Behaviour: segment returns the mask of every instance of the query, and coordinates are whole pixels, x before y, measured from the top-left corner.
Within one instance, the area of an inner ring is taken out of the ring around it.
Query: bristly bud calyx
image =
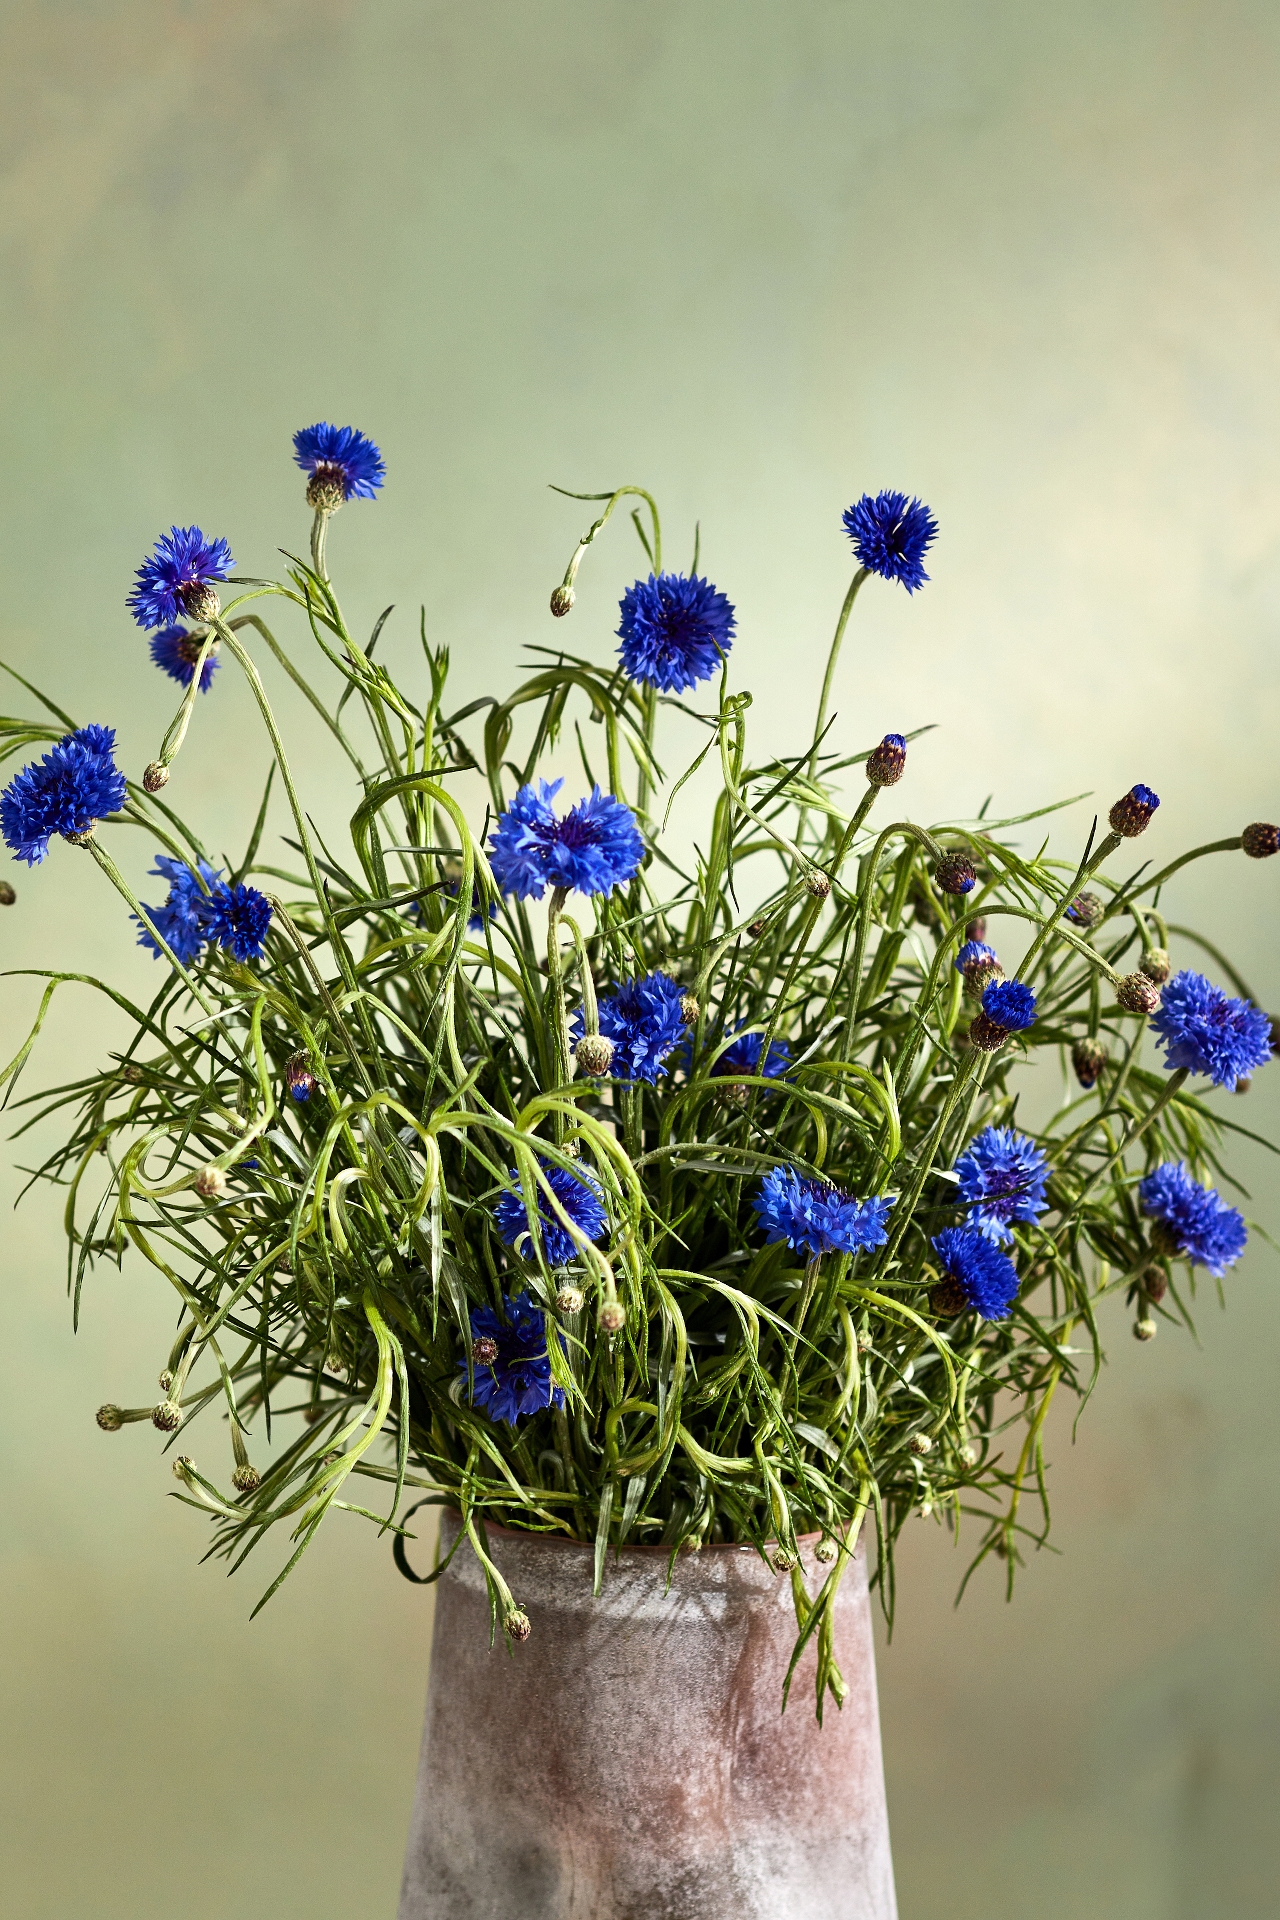
[[[169,783],[170,775],[169,768],[160,761],[153,761],[144,769],[143,780],[144,790],[151,795],[159,791]]]
[[[194,1182],[195,1191],[204,1199],[209,1200],[222,1197],[227,1191],[227,1175],[222,1168],[211,1164],[203,1169],[197,1176]]]
[[[527,1614],[522,1608],[512,1608],[506,1615],[503,1622],[505,1630],[512,1640],[522,1643],[529,1639],[531,1632],[531,1624]]]
[[[1086,1037],[1077,1041],[1072,1048],[1072,1065],[1078,1081],[1082,1088],[1089,1090],[1095,1086],[1101,1073],[1107,1062],[1106,1048],[1094,1037]]]
[[[105,1432],[118,1432],[124,1423],[121,1408],[113,1403],[105,1403],[98,1408],[95,1418],[99,1428]]]
[[[683,1023],[687,1026],[695,1026],[700,1014],[700,1004],[694,993],[685,993],[682,997],[680,1003],[680,1013]]]
[[[1164,948],[1152,947],[1145,952],[1139,962],[1139,971],[1158,986],[1162,986],[1170,977],[1172,966],[1170,955]]]
[[[902,777],[905,767],[907,755],[907,745],[905,736],[898,734],[887,734],[882,741],[869,755],[865,764],[866,777],[871,785],[878,787],[886,787],[896,784]]]
[[[977,879],[976,870],[971,860],[962,852],[952,851],[940,856],[935,867],[935,881],[941,891],[951,895],[963,895],[973,890]]]
[[[550,599],[550,609],[553,615],[558,618],[565,617],[571,610],[575,601],[574,589],[570,586],[562,584],[553,589]]]
[[[582,1072],[589,1077],[601,1077],[609,1072],[614,1056],[614,1042],[607,1036],[597,1033],[583,1035],[575,1049],[575,1059]]]
[[[1145,830],[1160,804],[1158,796],[1146,785],[1138,783],[1115,803],[1110,811],[1109,822],[1113,831],[1125,838],[1137,837]]]
[[[564,1314],[574,1314],[580,1312],[584,1304],[584,1295],[581,1289],[571,1286],[564,1286],[558,1291],[555,1298],[555,1304],[558,1311]]]
[[[183,1410],[176,1402],[166,1400],[155,1407],[151,1415],[152,1423],[160,1432],[172,1433],[182,1424]]]
[[[615,1299],[605,1301],[599,1309],[598,1322],[600,1329],[606,1334],[612,1336],[621,1331],[625,1324],[626,1317],[625,1310],[620,1302]]]
[[[1125,1011],[1144,1015],[1155,1012],[1159,1006],[1161,997],[1159,985],[1144,972],[1135,972],[1120,978],[1116,983],[1116,997],[1118,1005]]]
[[[1269,857],[1280,851],[1280,827],[1270,823],[1254,822],[1243,829],[1241,842],[1244,853],[1251,858],[1258,859]]]

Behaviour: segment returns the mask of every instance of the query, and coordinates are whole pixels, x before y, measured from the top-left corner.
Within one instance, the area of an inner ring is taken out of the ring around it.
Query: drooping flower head
[[[300,1050],[287,1057],[284,1070],[285,1084],[292,1099],[299,1104],[307,1103],[315,1089],[316,1082],[306,1050]]]
[[[378,447],[357,429],[349,426],[338,428],[324,421],[293,434],[295,463],[311,476],[307,491],[307,501],[315,509],[331,512],[351,498],[373,499],[385,479],[385,467]]]
[[[589,894],[606,893],[634,877],[644,856],[644,843],[630,809],[596,785],[592,794],[559,819],[550,806],[563,781],[543,782],[536,791],[530,784],[521,788],[489,838],[491,867],[502,891],[522,899],[541,900],[548,885]]]
[[[865,494],[846,510],[842,518],[860,565],[890,581],[898,581],[911,593],[930,578],[923,568],[924,555],[938,533],[937,522],[923,502],[892,490],[882,491],[875,497]]]
[[[851,1253],[883,1245],[887,1239],[887,1218],[894,1201],[892,1197],[873,1197],[864,1201],[832,1184],[800,1176],[792,1167],[778,1166],[765,1175],[752,1205],[766,1234],[767,1245],[784,1242],[795,1251],[807,1250],[814,1259],[829,1252]]]
[[[150,637],[149,648],[152,660],[166,673],[185,687],[190,687],[205,641],[204,633],[194,633],[180,625],[170,625]],[[201,671],[200,693],[207,693],[219,664],[216,641]]]
[[[942,1304],[946,1311],[963,1311],[961,1300],[985,1319],[994,1321],[1006,1318],[1018,1289],[1018,1277],[1012,1261],[976,1227],[967,1225],[945,1229],[931,1241],[946,1279],[954,1285],[945,1292],[957,1295],[958,1299],[947,1298]]]
[[[1036,1018],[1036,998],[1034,992],[1024,984],[1015,980],[992,981],[983,994],[982,1008],[988,1019],[1008,1032],[1022,1031],[1031,1026]]]
[[[474,1307],[469,1316],[473,1342],[492,1357],[473,1366],[472,1404],[483,1409],[491,1420],[515,1426],[518,1419],[564,1403],[564,1391],[553,1383],[547,1345],[546,1316],[526,1290],[504,1299],[502,1316],[490,1307]],[[459,1372],[467,1374],[467,1360],[459,1361]]]
[[[225,538],[209,539],[198,526],[174,528],[158,540],[152,554],[136,572],[134,587],[126,602],[138,625],[147,630],[172,626],[185,619],[202,620],[213,618],[221,606],[213,583],[224,580],[235,563]]]
[[[65,736],[37,761],[28,764],[7,784],[0,799],[0,830],[12,853],[32,867],[45,859],[50,838],[56,834],[69,838],[91,833],[97,821],[124,805],[128,784],[114,761],[115,730],[91,724]]]
[[[1184,1258],[1192,1265],[1204,1265],[1217,1278],[1238,1260],[1247,1242],[1247,1229],[1241,1214],[1222,1200],[1216,1190],[1198,1185],[1184,1163],[1166,1162],[1156,1168],[1140,1182],[1138,1191],[1143,1211],[1158,1223],[1153,1238],[1164,1252]]]
[[[599,1032],[613,1043],[611,1073],[620,1080],[655,1084],[671,1056],[684,1040],[687,1026],[683,1010],[686,989],[661,970],[620,984],[615,992],[599,1000]],[[572,1038],[580,1041],[586,1028],[581,1009],[574,1017]]]
[[[635,582],[620,601],[620,657],[629,678],[668,693],[680,693],[712,676],[731,647],[736,622],[733,604],[706,579],[663,573]]]
[[[198,959],[208,939],[214,892],[221,884],[221,872],[202,860],[198,862],[199,875],[185,862],[164,855],[158,856],[152,873],[170,884],[165,902],[157,907],[144,904],[151,922],[183,965],[189,965]],[[146,926],[140,921],[139,944],[160,958],[162,950]]]
[[[211,897],[208,925],[209,937],[231,953],[236,960],[245,963],[262,957],[272,916],[272,905],[261,892],[241,882],[234,886],[220,885]]]
[[[1200,973],[1183,970],[1170,979],[1162,990],[1160,1006],[1151,1023],[1151,1030],[1159,1035],[1165,1049],[1165,1065],[1170,1070],[1184,1069],[1208,1075],[1216,1084],[1230,1089],[1271,1058],[1271,1028],[1267,1015],[1247,1000],[1230,997]]]
[[[595,1242],[606,1232],[607,1216],[597,1178],[585,1169],[576,1174],[558,1165],[544,1162],[541,1169],[562,1209],[585,1239]],[[535,1216],[539,1222],[543,1254],[549,1268],[566,1266],[580,1256],[573,1238],[553,1210],[540,1184],[535,1195]],[[524,1257],[533,1259],[522,1183],[513,1171],[514,1190],[501,1196],[493,1212],[502,1241]]]
[[[987,1126],[972,1142],[956,1163],[959,1196],[968,1208],[968,1225],[975,1227],[992,1243],[1001,1244],[1011,1240],[1011,1223],[1033,1221],[1046,1207],[1045,1191],[1050,1173],[1046,1156],[1029,1138],[1011,1129]]]
[[[770,1078],[781,1077],[790,1065],[790,1049],[786,1040],[771,1041],[764,1057],[764,1034],[757,1032],[745,1032],[737,1034],[711,1065],[710,1072],[713,1077],[744,1074]]]
[[[1065,910],[1064,918],[1086,929],[1091,929],[1101,921],[1105,913],[1105,903],[1095,894],[1089,891],[1083,891],[1074,897]]]

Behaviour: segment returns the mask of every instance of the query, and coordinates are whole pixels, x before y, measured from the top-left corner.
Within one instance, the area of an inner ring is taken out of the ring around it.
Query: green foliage
[[[251,679],[292,814],[290,865],[264,863],[264,807],[240,870],[273,895],[268,958],[249,967],[212,948],[188,973],[171,967],[147,1008],[102,985],[135,1028],[123,1057],[25,1104],[25,1127],[64,1114],[68,1133],[37,1175],[64,1188],[73,1301],[99,1263],[142,1259],[175,1291],[179,1318],[165,1400],[184,1409],[176,1446],[200,1414],[223,1415],[240,1492],[179,1461],[185,1498],[214,1516],[213,1551],[236,1563],[281,1526],[298,1558],[334,1505],[400,1530],[406,1486],[459,1507],[505,1623],[515,1606],[486,1550],[485,1521],[596,1541],[597,1559],[623,1543],[749,1542],[784,1572],[803,1532],[833,1542],[831,1576],[815,1604],[794,1579],[802,1645],[817,1636],[820,1692],[843,1693],[830,1642],[829,1601],[865,1514],[874,1515],[884,1605],[892,1607],[892,1542],[912,1510],[977,1518],[976,1554],[1015,1563],[1048,1529],[1042,1434],[1057,1389],[1087,1394],[1100,1362],[1098,1303],[1125,1290],[1147,1315],[1186,1321],[1188,1300],[1145,1234],[1133,1187],[1148,1165],[1173,1157],[1211,1173],[1226,1121],[1139,1057],[1145,1021],[1115,1004],[1114,981],[1168,931],[1155,909],[1166,874],[1111,878],[1115,836],[1071,866],[1019,850],[1019,820],[936,828],[866,825],[877,788],[849,812],[842,788],[867,756],[831,753],[828,728],[793,762],[748,754],[748,695],[722,688],[707,712],[645,694],[609,665],[555,651],[510,694],[449,709],[447,652],[423,645],[425,697],[415,702],[348,630],[323,569],[323,540],[282,584],[253,582],[223,612],[217,635]],[[550,921],[551,957],[528,909],[499,897],[458,786],[503,808],[573,719],[585,773],[635,805],[653,852],[633,884]],[[1007,1322],[947,1311],[929,1238],[958,1218],[949,1169],[979,1127],[1017,1121],[1019,1075],[1089,1035],[1109,1054],[1095,1091],[1071,1091],[1035,1137],[1053,1160],[1049,1212],[1016,1233],[1021,1292]],[[565,1020],[590,991],[664,967],[697,999],[688,1066],[650,1088],[574,1077]],[[567,1403],[510,1427],[492,1424],[468,1399],[469,1312],[525,1285],[564,1331],[549,1352]],[[814,1263],[762,1240],[750,1202],[761,1174],[782,1163],[864,1195],[896,1194],[886,1247]],[[593,1169],[608,1202],[612,1231],[567,1277],[515,1256],[496,1235],[492,1209],[517,1170],[530,1194],[542,1162]],[[295,785],[249,646],[274,655],[326,722],[354,801],[347,849],[322,846]],[[966,1041],[974,1009],[953,960],[979,915],[1040,1001],[1037,1024],[991,1055]],[[690,864],[672,849],[662,814],[687,773],[667,785],[654,753],[658,707],[693,712],[723,775],[706,835]],[[792,1066],[783,1080],[710,1071],[727,1035],[742,1026],[790,1043]],[[273,596],[301,614],[338,687],[317,692],[252,605]],[[187,861],[207,850],[172,806],[134,787],[123,818]],[[935,887],[933,865],[943,849],[964,849],[980,872],[976,892],[958,902]],[[254,1429],[303,1415],[256,1485],[246,1451]],[[1105,897],[1105,918],[1086,933],[1061,918],[1085,880]],[[7,754],[24,756],[63,725],[4,721]],[[305,1106],[284,1093],[285,1061],[303,1052],[317,1085]],[[352,1496],[359,1477],[388,1483],[379,1512]],[[567,1278],[586,1295],[580,1311],[555,1306]],[[165,745],[171,761],[192,715],[188,699]],[[13,1091],[32,1041],[5,1074]],[[32,1039],[61,980],[52,974]]]

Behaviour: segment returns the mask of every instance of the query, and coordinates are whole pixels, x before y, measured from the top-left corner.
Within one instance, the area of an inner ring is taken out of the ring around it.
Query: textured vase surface
[[[861,1549],[844,1574],[835,1606],[835,1654],[850,1690],[841,1712],[829,1697],[821,1729],[814,1716],[815,1652],[805,1650],[784,1715],[780,1693],[797,1632],[788,1576],[773,1575],[753,1550],[721,1546],[679,1556],[668,1592],[666,1551],[631,1547],[607,1559],[602,1596],[593,1599],[591,1547],[489,1528],[492,1556],[533,1625],[530,1639],[509,1654],[502,1636],[489,1649],[489,1606],[481,1570],[465,1541],[439,1582],[426,1719],[398,1920],[896,1920],[865,1565]],[[814,1563],[810,1541],[802,1549],[807,1588],[815,1595],[828,1569]],[[453,1545],[459,1522],[447,1512],[441,1526],[441,1556]]]

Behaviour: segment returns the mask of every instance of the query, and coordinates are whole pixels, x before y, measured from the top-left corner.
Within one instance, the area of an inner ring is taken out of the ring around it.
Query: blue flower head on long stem
[[[554,1163],[543,1162],[542,1171],[561,1208],[586,1240],[596,1242],[606,1231],[607,1217],[598,1179],[585,1169],[576,1174]],[[540,1184],[535,1193],[535,1217],[538,1222],[544,1257],[549,1268],[565,1267],[580,1256],[574,1239],[553,1210]],[[502,1195],[494,1210],[495,1224],[504,1243],[526,1258],[533,1259],[522,1181],[512,1172],[514,1190]]]
[[[620,602],[620,657],[630,679],[668,693],[680,693],[713,676],[731,647],[736,622],[733,604],[706,579],[663,573],[635,582]]]
[[[1138,1184],[1142,1210],[1157,1223],[1152,1235],[1157,1250],[1206,1267],[1214,1277],[1219,1277],[1240,1258],[1247,1242],[1247,1229],[1242,1215],[1222,1200],[1216,1190],[1195,1183],[1184,1163],[1165,1162],[1157,1167]]]
[[[930,1242],[942,1268],[945,1283],[950,1282],[963,1305],[981,1314],[984,1319],[995,1321],[1006,1319],[1018,1289],[1017,1273],[1011,1260],[991,1242],[978,1227],[967,1225],[945,1229]],[[948,1298],[944,1310],[949,1314],[964,1308]],[[935,1302],[935,1311],[944,1303]]]
[[[184,862],[164,855],[158,857],[151,871],[170,885],[166,900],[159,906],[144,905],[148,918],[180,962],[188,966],[198,959],[208,941],[213,893],[221,883],[221,872],[202,860],[198,861],[198,873]],[[160,958],[162,950],[145,924],[139,920],[139,944]]]
[[[959,1197],[968,1209],[968,1225],[975,1227],[989,1240],[997,1245],[1010,1241],[1012,1224],[1034,1221],[1046,1206],[1045,1192],[1050,1175],[1046,1156],[1031,1139],[1013,1130],[989,1126],[976,1136],[956,1164]]]
[[[483,1409],[490,1419],[514,1427],[519,1419],[549,1408],[564,1406],[564,1390],[553,1383],[547,1344],[547,1317],[526,1291],[504,1299],[502,1315],[489,1307],[472,1308],[469,1316],[472,1338],[472,1404]],[[457,1363],[461,1374],[468,1373],[466,1358]]]
[[[23,767],[0,794],[0,832],[14,856],[33,866],[45,860],[51,836],[78,839],[91,833],[99,820],[123,807],[127,794],[127,782],[114,760],[115,730],[92,723],[63,737],[42,758]]]
[[[491,868],[502,891],[519,899],[541,900],[547,886],[590,894],[604,894],[635,877],[644,855],[644,843],[630,808],[599,788],[559,819],[550,805],[563,782],[542,780],[536,790],[531,784],[521,788],[489,838]]]
[[[861,566],[890,581],[899,581],[911,594],[929,579],[922,562],[939,529],[936,521],[925,504],[898,491],[883,490],[875,497],[865,494],[844,512],[843,521]]]
[[[189,687],[205,644],[205,633],[194,633],[182,625],[169,625],[150,637],[149,649],[153,662],[182,686]],[[207,693],[219,664],[216,640],[201,669],[200,692]]]
[[[600,997],[598,1011],[599,1032],[613,1043],[612,1078],[654,1085],[685,1038],[687,1024],[684,1015],[685,988],[660,969],[649,975],[621,983],[614,993]],[[581,1039],[585,1030],[584,1012],[580,1009],[574,1017],[572,1037],[575,1042]]]
[[[1208,1075],[1218,1085],[1231,1089],[1272,1057],[1271,1030],[1269,1017],[1248,1000],[1231,997],[1199,973],[1183,969],[1162,989],[1161,1004],[1150,1025],[1164,1046],[1166,1068]]]
[[[829,1252],[852,1253],[881,1246],[887,1241],[887,1218],[894,1201],[892,1197],[875,1197],[863,1200],[829,1182],[800,1176],[793,1167],[778,1166],[764,1176],[753,1204],[768,1244],[786,1243],[793,1251],[807,1251],[814,1259]]]
[[[293,434],[295,463],[310,476],[306,495],[309,506],[318,511],[332,512],[352,498],[373,499],[384,482],[385,468],[379,448],[361,432],[350,426],[339,428],[324,421]]]
[[[184,620],[211,620],[221,609],[214,583],[224,581],[235,563],[225,538],[209,539],[198,526],[182,528],[176,526],[158,540],[152,554],[136,571],[134,587],[126,602],[138,625],[147,630],[170,627]]]

